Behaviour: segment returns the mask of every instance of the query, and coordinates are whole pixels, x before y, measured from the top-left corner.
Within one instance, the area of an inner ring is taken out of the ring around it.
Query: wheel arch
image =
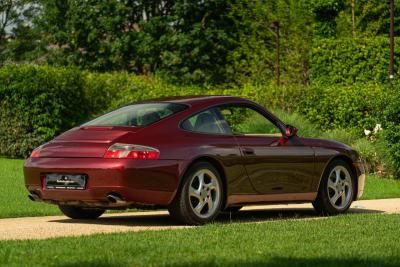
[[[222,183],[223,189],[223,201],[222,206],[224,209],[227,203],[227,183],[226,172],[224,168],[222,163],[219,160],[212,156],[208,155],[203,155],[195,158],[190,161],[183,169],[180,175],[178,185],[173,197],[172,197],[171,201],[175,198],[177,193],[181,187],[184,177],[190,168],[192,166],[198,162],[207,162],[211,164],[212,166],[216,168],[220,175]]]
[[[331,162],[332,162],[339,159],[344,161],[348,164],[353,175],[353,179],[355,184],[355,186],[353,186],[353,199],[356,200],[357,196],[358,181],[357,176],[357,171],[353,163],[352,159],[348,156],[344,154],[338,154],[340,155],[336,155],[333,157],[326,163],[324,168],[319,179],[318,190],[317,192],[319,192],[320,187],[322,179],[327,169]]]

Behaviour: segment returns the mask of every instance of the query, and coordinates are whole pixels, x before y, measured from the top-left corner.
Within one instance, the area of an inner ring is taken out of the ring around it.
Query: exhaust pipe
[[[36,193],[35,192],[31,192],[30,194],[29,192],[28,198],[32,201],[41,201],[41,200],[40,196]]]
[[[107,194],[107,199],[110,203],[119,205],[123,205],[127,203],[126,201],[122,199],[119,195],[113,194],[109,194],[108,196]]]

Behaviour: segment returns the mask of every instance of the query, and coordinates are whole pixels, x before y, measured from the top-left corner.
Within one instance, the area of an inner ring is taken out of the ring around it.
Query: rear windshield
[[[184,110],[188,107],[186,105],[173,103],[144,103],[142,104],[135,104],[123,107],[99,117],[95,119],[84,124],[83,126],[146,126],[161,120],[174,114]]]

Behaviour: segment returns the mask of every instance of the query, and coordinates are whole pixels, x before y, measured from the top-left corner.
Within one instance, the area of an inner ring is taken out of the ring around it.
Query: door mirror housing
[[[291,125],[286,125],[285,132],[285,136],[289,138],[290,137],[296,136],[298,131],[299,130],[295,127]]]

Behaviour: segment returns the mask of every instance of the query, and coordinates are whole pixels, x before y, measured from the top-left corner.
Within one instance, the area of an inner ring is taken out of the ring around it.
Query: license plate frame
[[[86,188],[87,181],[88,177],[86,174],[81,174],[61,173],[47,173],[46,175],[45,173],[44,185],[46,189],[51,190],[85,190]]]

